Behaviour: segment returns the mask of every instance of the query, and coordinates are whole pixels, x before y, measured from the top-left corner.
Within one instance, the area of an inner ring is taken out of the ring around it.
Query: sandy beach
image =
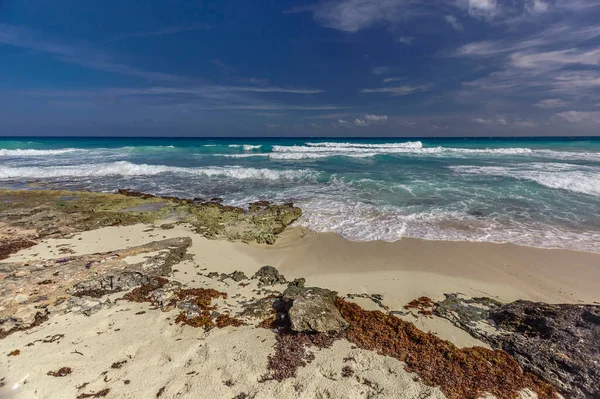
[[[186,256],[174,265],[168,279],[191,288],[212,288],[227,295],[227,299],[215,298],[219,314],[242,315],[246,302],[286,289],[285,283],[266,288],[255,279],[235,281],[225,275],[238,271],[249,277],[266,264],[273,266],[289,281],[304,277],[307,286],[323,287],[336,291],[339,296],[368,310],[380,310],[412,323],[419,329],[451,342],[459,348],[491,347],[444,318],[404,307],[411,301],[423,296],[437,302],[444,300],[444,294],[459,293],[467,297],[489,297],[504,303],[521,299],[550,303],[597,304],[600,299],[597,285],[600,280],[600,254],[483,243],[442,242],[405,239],[395,242],[352,242],[334,234],[317,234],[301,228],[287,228],[273,245],[209,239],[197,233],[192,226],[167,219],[151,223],[104,227],[76,233],[67,237],[45,239],[4,259],[0,264],[31,265],[43,260],[85,256],[135,248],[156,241],[186,237],[191,240]],[[314,359],[298,369],[296,378],[260,381],[268,372],[268,363],[277,339],[271,330],[255,327],[260,320],[243,318],[244,325],[204,330],[176,322],[176,310],[160,311],[155,304],[123,301],[123,293],[113,293],[58,312],[39,325],[9,334],[1,342],[0,368],[2,377],[0,394],[3,398],[174,397],[273,398],[447,398],[439,387],[429,385],[416,373],[407,371],[403,362],[356,346],[345,340],[336,341],[329,347],[314,350]],[[139,251],[122,259],[127,264],[136,264],[156,253]],[[68,376],[56,377],[47,374],[65,367],[69,368]],[[352,379],[341,375],[345,365],[351,367]],[[531,390],[520,390],[520,397],[535,397]],[[32,298],[15,298],[26,303]],[[3,278],[10,278],[5,266]]]

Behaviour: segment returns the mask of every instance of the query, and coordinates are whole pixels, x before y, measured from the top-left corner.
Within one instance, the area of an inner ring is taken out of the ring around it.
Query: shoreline
[[[71,225],[82,229],[44,238],[0,261],[0,276],[5,284],[0,308],[12,307],[26,318],[30,311],[47,305],[50,319],[7,335],[2,341],[7,351],[0,358],[0,366],[9,379],[0,386],[0,393],[7,397],[56,398],[58,392],[73,396],[110,391],[109,397],[132,398],[141,393],[151,398],[164,391],[167,397],[203,392],[212,397],[258,398],[293,397],[365,397],[383,392],[390,397],[415,398],[424,395],[434,398],[457,397],[443,381],[433,387],[423,382],[421,374],[407,371],[405,363],[371,350],[358,349],[345,340],[319,348],[288,342],[315,354],[315,360],[296,363],[297,376],[277,381],[261,381],[278,350],[299,350],[295,346],[285,349],[275,328],[270,331],[255,325],[266,316],[243,316],[250,305],[282,295],[289,288],[283,280],[265,286],[250,277],[265,265],[273,266],[290,282],[299,278],[306,287],[321,287],[332,290],[350,306],[359,305],[365,315],[379,314],[410,329],[414,326],[437,345],[450,345],[458,351],[487,350],[498,347],[493,339],[458,326],[455,320],[431,312],[445,303],[446,295],[459,293],[461,298],[485,297],[505,303],[521,300],[534,301],[533,306],[557,303],[598,303],[600,296],[595,288],[600,281],[600,254],[532,248],[508,244],[477,243],[407,239],[394,242],[354,242],[332,233],[316,233],[296,226],[277,231],[273,245],[203,237],[198,222],[212,227],[213,219],[174,221],[189,204],[156,197],[88,194],[100,201],[105,210],[88,213],[106,225],[88,229],[88,224]],[[147,280],[114,289],[115,279],[95,297],[98,287],[85,280],[121,270],[157,274],[174,286],[225,293],[228,298],[215,300],[216,314],[226,315],[227,326],[202,330],[179,322],[180,305],[165,310],[159,302],[149,304],[123,301],[123,294]],[[146,213],[122,219],[120,225],[111,225],[115,210],[133,207]],[[231,209],[202,203],[217,220]],[[73,369],[73,376],[57,378],[45,374],[67,366]],[[238,225],[247,228],[246,213],[222,234],[235,234]],[[523,385],[515,385],[522,399],[533,397]],[[45,344],[49,337],[64,335],[55,345]],[[356,377],[344,377],[345,366],[351,367]],[[171,204],[155,215],[157,204]],[[257,208],[258,215],[265,215],[267,207]],[[73,289],[84,284],[81,296]],[[423,304],[410,306],[418,298]]]

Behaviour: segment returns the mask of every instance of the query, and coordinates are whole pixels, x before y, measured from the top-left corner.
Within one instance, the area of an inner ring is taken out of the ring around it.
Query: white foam
[[[500,176],[533,181],[541,185],[551,188],[564,190],[596,196],[600,196],[600,169],[596,168],[576,165],[555,163],[534,163],[530,164],[518,164],[510,166],[451,166],[450,168],[457,172],[466,174]]]
[[[89,164],[74,166],[30,167],[12,167],[0,166],[0,179],[31,178],[85,177],[122,176],[135,176],[156,175],[164,173],[173,173],[188,174],[212,177],[226,177],[236,179],[266,179],[270,180],[291,179],[313,179],[318,176],[318,172],[307,170],[278,170],[262,168],[228,167],[201,167],[197,168],[177,167],[162,165],[136,164],[124,161],[108,163]]]
[[[259,149],[263,146],[261,145],[249,145],[245,144],[247,145],[243,145],[243,149],[246,151],[250,151],[252,150]]]
[[[19,157],[28,156],[38,156],[55,155],[73,152],[78,150],[73,148],[68,148],[66,149],[47,150],[25,149],[0,149],[0,156],[21,156]]]
[[[361,202],[322,197],[315,197],[302,201],[296,201],[303,210],[303,216],[298,220],[297,224],[318,232],[334,232],[352,241],[373,241],[378,240],[391,242],[406,238],[416,238],[430,240],[504,243],[509,242],[519,245],[547,248],[561,248],[600,253],[600,233],[591,231],[571,231],[540,223],[520,223],[514,220],[509,226],[501,219],[486,218],[482,219],[460,212],[446,209],[418,210],[412,211],[407,208],[366,204]]]
[[[242,146],[238,144],[231,144],[227,146],[231,148],[237,148]]]
[[[337,148],[422,148],[423,146],[422,141],[416,141],[414,142],[388,143],[376,144],[357,143],[339,142],[309,142],[305,143],[307,146],[312,147]]]

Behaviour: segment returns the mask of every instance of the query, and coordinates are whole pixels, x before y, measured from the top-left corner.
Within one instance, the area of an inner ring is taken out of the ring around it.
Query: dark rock
[[[500,307],[503,304],[490,298],[466,298],[460,297],[456,294],[445,294],[446,298],[444,301],[435,304],[433,313],[450,321],[456,326],[468,332],[476,338],[486,341],[488,341],[488,333],[484,332],[479,324],[481,322],[485,323],[489,315],[490,310]]]
[[[286,280],[284,276],[280,274],[276,268],[267,265],[260,268],[252,277],[252,279],[258,279],[260,283],[259,285],[264,286],[270,286],[278,284],[285,284]]]
[[[435,313],[446,318],[472,335],[489,343],[494,347],[503,349],[514,357],[523,368],[540,376],[557,386],[567,398],[600,398],[600,306],[567,304],[554,305],[520,300],[509,304],[501,305],[497,302],[488,298],[463,299],[453,295],[447,295],[447,299],[436,306]],[[496,327],[496,332],[482,327],[486,320]]]
[[[283,305],[287,312],[292,330],[298,332],[316,332],[325,333],[338,332],[346,328],[349,324],[342,317],[334,302],[338,293],[334,291],[316,287],[306,287],[290,286],[284,292],[282,296]]]
[[[274,316],[279,308],[280,299],[275,297],[267,297],[265,298],[261,298],[255,299],[243,304],[243,310],[240,315],[244,317],[249,317],[259,319],[264,319],[271,316]]]
[[[219,277],[219,273],[217,272],[209,272],[207,275],[207,277],[213,279]]]
[[[306,280],[303,278],[296,278],[298,279],[294,279],[294,281],[289,283],[288,286],[289,287],[304,287],[305,285]]]
[[[242,272],[237,270],[226,276],[232,279],[233,281],[238,282],[243,281],[241,280],[246,280],[249,278]]]

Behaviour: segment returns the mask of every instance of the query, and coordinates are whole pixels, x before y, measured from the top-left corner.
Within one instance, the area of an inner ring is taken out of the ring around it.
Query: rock
[[[535,373],[556,384],[570,398],[585,398],[600,397],[600,305],[554,305],[524,301],[517,301],[490,311],[489,317],[502,332],[511,332],[511,334],[498,338],[500,347],[516,358],[522,367]]]
[[[303,278],[298,278],[288,284],[288,287],[304,287],[305,285],[306,280]]]
[[[254,299],[250,301],[243,304],[243,310],[240,315],[244,317],[249,317],[258,319],[262,319],[261,320],[276,314],[279,307],[279,299],[275,297],[268,297],[262,298]]]
[[[106,226],[129,225],[140,223],[154,223],[161,220],[169,219],[189,223],[197,233],[209,238],[223,238],[240,241],[273,244],[280,233],[291,223],[301,216],[301,210],[291,204],[270,204],[256,207],[255,212],[247,211],[240,207],[222,205],[222,198],[213,198],[209,201],[194,200],[169,196],[159,196],[122,189],[116,194],[46,190],[0,190],[0,260],[22,249],[35,245],[39,239],[64,237],[78,232],[91,230]]]
[[[219,274],[220,273],[212,271],[214,272],[209,272],[207,275],[207,277],[212,279],[220,277],[219,276]]]
[[[472,335],[489,343],[494,347],[502,349],[512,355],[523,368],[540,376],[557,386],[567,398],[593,398],[600,397],[600,306],[567,304],[555,305],[521,300],[503,305],[488,298],[463,299],[455,295],[447,295],[447,299],[436,306],[435,313],[450,320],[454,324],[468,331]]]
[[[108,294],[127,290],[135,286],[149,283],[158,276],[169,275],[172,271],[172,266],[186,257],[187,248],[192,242],[188,236],[157,241],[131,248],[104,253],[69,257],[65,258],[15,263],[0,263],[0,338],[13,332],[37,325],[52,314],[68,312],[75,306],[85,314],[91,314],[104,305],[98,306],[99,302],[94,302],[89,298],[99,298]],[[125,260],[129,257],[135,257],[148,254],[141,262],[130,264]],[[78,296],[82,301],[68,300]]]
[[[310,332],[329,333],[338,332],[348,327],[348,323],[342,317],[334,302],[337,295],[337,293],[333,291],[316,287],[305,287],[291,286],[286,289],[282,295],[282,299],[284,307],[287,311],[292,330],[298,332]]]
[[[252,277],[252,279],[258,279],[260,283],[259,282],[259,286],[270,286],[278,284],[285,284],[286,280],[284,276],[280,274],[276,268],[267,265],[260,268]]]
[[[233,281],[238,282],[245,280],[249,279],[248,278],[243,272],[237,270],[227,275],[227,277],[232,279]]]

